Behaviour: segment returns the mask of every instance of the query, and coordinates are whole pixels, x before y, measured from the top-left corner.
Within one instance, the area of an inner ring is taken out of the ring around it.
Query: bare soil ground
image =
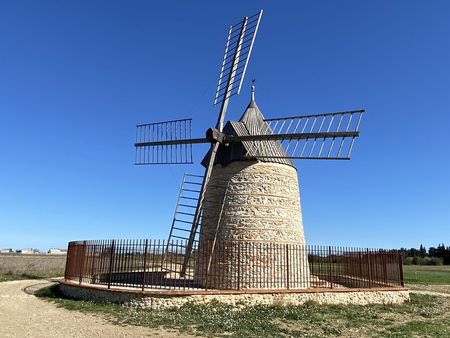
[[[44,280],[21,280],[0,283],[0,337],[75,337],[191,337],[181,335],[176,332],[171,332],[163,329],[159,330],[136,326],[120,326],[112,324],[106,319],[99,316],[91,315],[59,308],[54,304],[40,299],[31,294],[34,290],[51,284]]]

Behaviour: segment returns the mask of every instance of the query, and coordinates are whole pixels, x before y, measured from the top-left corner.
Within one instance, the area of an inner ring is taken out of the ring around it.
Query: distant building
[[[30,248],[26,248],[21,250],[16,250],[16,252],[20,251],[20,253],[25,254],[39,254],[41,253],[39,249]]]
[[[0,253],[3,254],[8,254],[13,253],[13,249],[11,248],[2,248],[4,249],[0,249]]]
[[[47,253],[47,254],[58,255],[66,255],[67,253],[67,249],[55,248],[50,248]]]

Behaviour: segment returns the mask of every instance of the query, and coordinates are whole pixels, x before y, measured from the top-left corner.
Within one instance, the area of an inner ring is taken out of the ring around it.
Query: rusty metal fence
[[[402,257],[400,253],[394,250],[368,249],[287,244],[235,242],[215,243],[213,251],[211,243],[199,243],[193,251],[189,261],[189,267],[184,275],[180,273],[186,246],[186,241],[140,240],[105,240],[103,241],[81,241],[69,242],[65,275],[66,281],[87,284],[101,285],[107,288],[117,288],[124,287],[139,290],[180,290],[201,291],[218,289],[223,290],[248,290],[252,289],[279,290],[309,289],[314,288],[334,289],[377,288],[403,287]]]

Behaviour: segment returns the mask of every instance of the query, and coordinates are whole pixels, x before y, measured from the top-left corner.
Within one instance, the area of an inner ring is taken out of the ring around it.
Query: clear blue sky
[[[135,124],[185,117],[193,117],[194,133],[199,136],[216,121],[217,110],[212,103],[228,25],[263,8],[265,12],[241,95],[232,99],[227,118],[238,119],[247,103],[251,78],[257,78],[257,103],[267,118],[361,108],[367,109],[361,128],[361,136],[354,148],[352,160],[339,162],[315,161],[297,161],[307,243],[378,247],[427,246],[450,242],[450,113],[450,1],[360,1],[349,1],[45,1],[1,1],[0,10],[0,247],[64,247],[69,240],[115,238],[166,238],[183,172],[202,173],[199,163],[205,148],[195,148],[197,164],[180,166],[134,166],[134,144]]]

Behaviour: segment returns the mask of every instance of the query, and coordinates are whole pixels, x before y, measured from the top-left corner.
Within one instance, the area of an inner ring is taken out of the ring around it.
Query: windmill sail
[[[221,103],[227,98],[240,93],[247,67],[263,11],[249,17],[246,17],[240,22],[230,27],[225,50],[217,87],[214,100],[214,105]]]
[[[359,136],[359,128],[364,110],[351,111],[311,115],[266,119],[265,122],[253,136],[242,139],[247,146],[246,158],[276,158],[299,159],[324,159],[345,160],[350,158],[355,138]],[[266,151],[269,142],[276,140],[279,147],[283,147],[285,155],[279,153]]]
[[[247,66],[263,11],[261,10],[259,13],[250,17],[245,17],[240,23],[231,26],[229,32],[217,89],[214,104],[222,103],[216,124],[216,128],[220,134],[223,129],[223,123],[227,109],[229,100],[232,95],[239,94],[242,82],[244,78]],[[220,144],[218,140],[211,141],[209,155],[210,157],[205,172],[201,191],[192,225],[191,234],[188,241],[181,275],[185,274],[193,246],[195,234],[198,228],[206,191]]]
[[[191,119],[180,119],[169,121],[137,125],[136,132],[136,143],[135,141],[136,152],[135,163],[139,165],[144,164],[192,164],[192,144],[208,142],[206,139],[192,139],[191,130]]]

